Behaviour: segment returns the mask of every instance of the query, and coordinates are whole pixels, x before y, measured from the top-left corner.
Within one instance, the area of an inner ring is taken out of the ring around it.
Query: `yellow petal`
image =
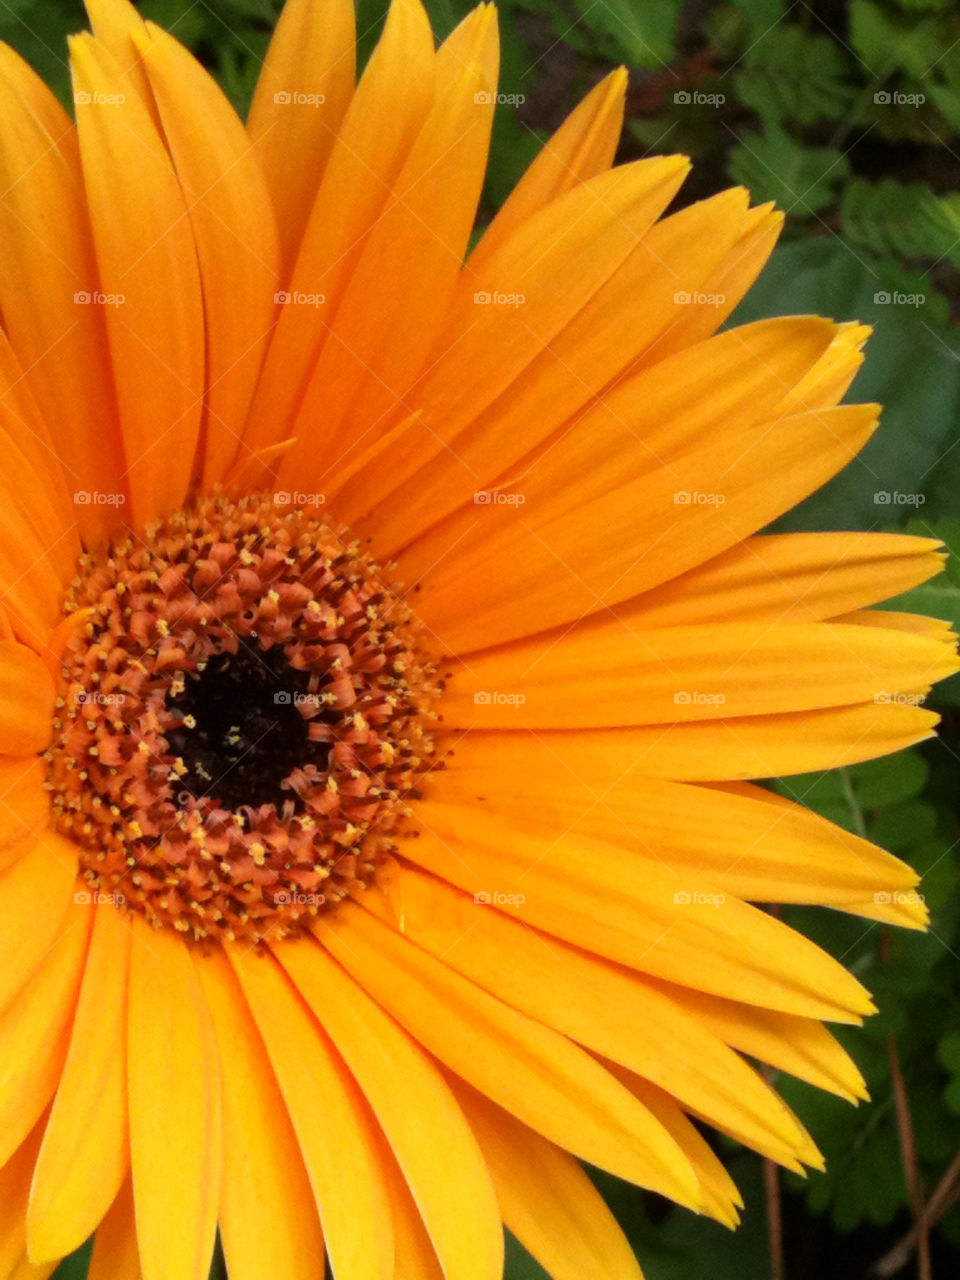
[[[105,306],[82,300],[92,298],[100,287],[85,202],[76,131],[50,90],[11,48],[0,44],[0,184],[5,194],[0,206],[0,297],[5,329],[54,442],[53,461],[61,462],[70,492],[100,492],[127,496],[122,450],[106,336]],[[91,546],[105,538],[116,518],[117,506],[87,503],[74,506],[74,514]]]
[[[691,1206],[697,1202],[696,1183],[674,1144],[639,1106],[633,1107],[622,1089],[586,1054],[563,1037],[511,1009],[397,935],[356,906],[345,903],[316,929],[324,945],[411,1034],[451,1069],[547,1137],[593,1163]]]
[[[443,882],[398,865],[390,875],[385,896],[369,891],[362,903],[419,946],[514,1007],[590,1049],[669,1089],[680,1101],[718,1119],[736,1123],[746,1134],[770,1135],[789,1147],[798,1137],[778,1098],[750,1067],[650,981],[566,945],[465,896]]]
[[[181,44],[151,23],[135,41],[155,95],[167,145],[185,196],[199,264],[207,342],[203,480],[208,487],[221,479],[236,452],[275,312],[274,296],[279,282],[279,250],[275,219],[265,180],[254,159],[243,126],[217,84]]]
[[[49,832],[33,842],[32,848],[0,876],[0,935],[2,939],[4,962],[0,970],[0,1010],[4,1010],[28,981],[59,939],[65,915],[75,892],[84,893],[84,887],[76,882],[78,850],[73,843]]]
[[[408,1183],[447,1280],[499,1280],[503,1266],[503,1242],[500,1218],[490,1181],[479,1150],[457,1104],[436,1068],[416,1044],[323,950],[312,943],[288,941],[276,949],[277,956],[346,1062],[379,1122]]]
[[[577,1161],[461,1081],[454,1087],[479,1141],[492,1176],[506,1225],[554,1280],[644,1280],[628,1242],[610,1210]]]
[[[620,1072],[618,1077],[654,1112],[675,1138],[697,1171],[704,1198],[704,1211],[731,1228],[739,1224],[738,1209],[743,1207],[743,1202],[736,1186],[724,1166],[703,1137],[678,1106],[668,1092],[628,1072]],[[795,1169],[798,1162],[790,1153],[779,1149],[779,1158]]]
[[[131,498],[131,518],[140,525],[182,505],[191,475],[198,437],[204,382],[204,323],[196,250],[182,190],[154,122],[139,97],[121,91],[121,67],[108,51],[87,35],[71,40],[71,64],[78,105],[78,129],[84,181],[92,224],[102,293],[109,301],[104,307],[117,391]]]
[[[356,1280],[392,1280],[394,1256],[389,1196],[378,1148],[378,1133],[358,1087],[288,980],[270,957],[229,947],[227,952],[263,1041],[303,1154],[334,1273]]]
[[[777,627],[759,623],[724,623],[709,627],[673,627],[632,634],[615,621],[576,629],[557,642],[535,638],[505,648],[470,656],[467,670],[457,673],[445,693],[443,710],[446,723],[453,728],[587,728],[635,723],[664,724],[817,709],[833,705],[875,701],[879,714],[890,704],[890,692],[927,689],[959,668],[952,642],[885,629],[822,623],[786,623]]]
[[[132,1183],[128,1177],[111,1207],[97,1230],[87,1280],[141,1280],[140,1262],[136,1234]]]
[[[134,937],[131,951],[127,1045],[130,1153],[143,1280],[168,1280],[173,1276],[187,1280],[206,1280],[214,1245],[221,1170],[220,1066],[210,1015],[185,941],[170,929],[152,930],[139,915],[131,920]]]
[[[7,1278],[25,1258],[26,1242],[25,1226],[31,1181],[46,1118],[42,1116],[28,1136],[0,1169],[0,1274]]]
[[[269,446],[292,435],[292,422],[331,327],[330,322],[370,233],[383,211],[413,143],[431,107],[435,86],[435,54],[429,20],[420,0],[393,0],[381,38],[371,57],[335,141],[313,207],[306,224],[287,293],[288,303],[281,308],[250,417],[246,441],[254,451]],[[397,95],[397,83],[403,83],[404,93]]]
[[[662,984],[665,992],[707,1028],[733,1047],[811,1084],[852,1101],[861,1100],[867,1097],[864,1081],[856,1065],[831,1033],[818,1021],[740,1003],[691,989]]]
[[[131,937],[129,921],[110,903],[95,908],[93,928],[65,1064],[35,1171],[27,1224],[30,1256],[34,1263],[58,1259],[78,1248],[94,1232],[120,1189],[128,1168],[125,1037],[127,985]]]
[[[673,870],[610,844],[575,835],[536,835],[493,813],[423,801],[417,809],[420,838],[403,843],[402,855],[471,893],[498,893],[501,910],[598,955],[668,980],[755,1004],[808,1016],[850,1021],[874,1009],[864,988],[831,957],[777,919],[730,896],[688,888]]]
[[[329,0],[321,5],[314,0],[291,0],[282,8],[257,84],[247,124],[255,158],[265,177],[276,209],[285,273],[289,272],[332,146],[354,88],[355,65],[354,14],[353,0]]]
[[[300,1151],[264,1047],[230,966],[218,948],[197,959],[196,966],[215,1025],[222,1067],[224,1176],[220,1193],[219,1227],[231,1280],[262,1280],[263,1276],[295,1277],[299,1280],[323,1280],[325,1270],[323,1238],[312,1193]]]
[[[612,166],[622,126],[627,79],[626,70],[621,67],[610,73],[592,89],[542,147],[486,229],[469,260],[470,270],[479,271],[520,226],[548,203]]]
[[[28,982],[0,1014],[0,1167],[25,1138],[54,1094],[67,1050],[71,1026],[84,965],[92,913],[89,907],[71,903],[55,943],[49,948]]]

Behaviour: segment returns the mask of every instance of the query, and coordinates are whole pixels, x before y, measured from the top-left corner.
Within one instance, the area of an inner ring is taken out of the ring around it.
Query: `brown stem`
[[[784,1280],[785,1275],[779,1171],[777,1165],[768,1158],[763,1160],[766,1195],[766,1203],[769,1235],[770,1241],[771,1280]]]
[[[952,1161],[929,1200],[923,1218],[922,1226],[928,1231],[933,1228],[940,1219],[960,1198],[960,1151]],[[917,1245],[919,1236],[918,1227],[914,1227],[886,1253],[871,1266],[869,1274],[883,1280],[894,1275],[906,1266]]]
[[[917,1251],[918,1266],[917,1270],[918,1280],[932,1280],[929,1235],[929,1224],[922,1183],[920,1175],[909,1103],[895,1039],[891,1036],[888,1043],[890,1070],[895,1102],[897,1122],[904,1170],[913,1217]]]

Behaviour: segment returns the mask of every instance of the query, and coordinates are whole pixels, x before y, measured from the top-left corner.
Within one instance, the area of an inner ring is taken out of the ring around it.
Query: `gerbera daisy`
[[[719,330],[770,254],[781,218],[737,189],[667,215],[689,166],[678,156],[613,167],[626,77],[609,75],[564,122],[469,253],[497,94],[495,11],[481,5],[436,49],[420,0],[394,0],[380,41],[356,86],[350,0],[290,0],[274,35],[246,126],[190,53],[121,0],[88,0],[93,29],[71,45],[76,123],[11,49],[0,51],[0,430],[2,434],[0,1028],[0,1275],[43,1276],[95,1231],[94,1280],[201,1280],[219,1230],[231,1280],[321,1280],[327,1254],[337,1280],[492,1280],[501,1274],[504,1222],[559,1280],[637,1278],[639,1266],[579,1160],[733,1225],[740,1197],[698,1126],[708,1125],[793,1170],[821,1161],[814,1142],[750,1059],[855,1100],[865,1096],[859,1071],[822,1024],[859,1021],[873,1006],[861,984],[762,905],[809,902],[912,928],[925,920],[911,869],[873,845],[770,793],[755,780],[862,761],[929,737],[936,718],[919,704],[932,683],[958,667],[945,626],[867,608],[938,572],[937,543],[883,534],[757,534],[852,459],[876,427],[877,406],[838,406],[860,362],[865,328],[806,316]]]

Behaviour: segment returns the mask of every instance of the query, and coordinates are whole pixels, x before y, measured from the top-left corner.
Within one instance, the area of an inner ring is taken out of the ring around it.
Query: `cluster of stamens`
[[[212,498],[82,560],[64,609],[78,621],[65,653],[48,774],[56,825],[80,844],[83,873],[93,889],[158,925],[169,924],[195,938],[276,938],[299,928],[370,880],[409,816],[409,802],[433,764],[431,705],[439,690],[435,667],[422,650],[410,609],[385,582],[379,567],[326,521],[297,510],[281,512],[267,495],[240,499]]]

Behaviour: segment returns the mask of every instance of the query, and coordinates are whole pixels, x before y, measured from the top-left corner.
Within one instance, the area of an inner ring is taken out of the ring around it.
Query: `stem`
[[[932,1274],[929,1239],[929,1224],[918,1163],[908,1097],[894,1037],[890,1037],[888,1044],[891,1079],[895,1098],[897,1122],[904,1170],[913,1216],[917,1247],[918,1269],[918,1280],[932,1280]]]

